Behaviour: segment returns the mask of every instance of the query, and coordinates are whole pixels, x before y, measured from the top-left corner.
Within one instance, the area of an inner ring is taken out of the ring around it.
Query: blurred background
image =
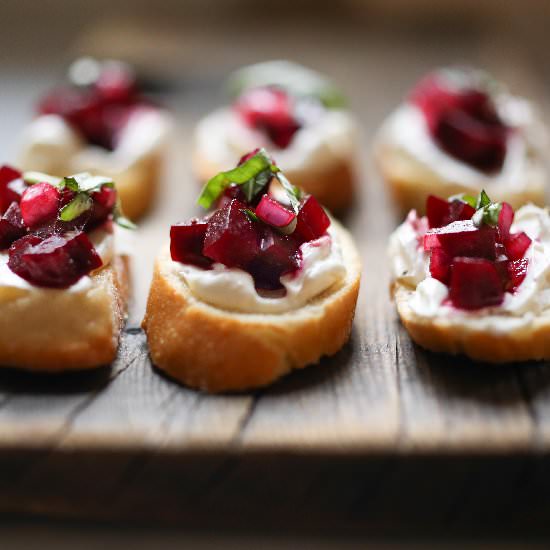
[[[189,166],[191,132],[197,120],[224,99],[219,85],[231,70],[241,65],[267,59],[288,58],[330,74],[348,96],[361,125],[364,143],[361,166],[370,173],[370,141],[379,124],[419,76],[435,66],[458,62],[480,65],[508,83],[513,91],[536,99],[546,117],[549,109],[550,67],[548,60],[548,26],[550,22],[550,3],[537,0],[510,1],[496,0],[338,0],[329,1],[175,0],[0,0],[0,152],[2,161],[11,161],[18,132],[32,116],[34,102],[40,94],[61,79],[69,62],[80,55],[117,58],[130,62],[153,84],[160,99],[176,113],[178,123],[170,170],[159,209],[143,222],[141,243],[153,250],[165,239],[167,224],[187,216],[189,208],[184,199],[186,185],[192,185]],[[1,548],[38,548],[54,548],[94,547],[175,548],[266,547],[283,545],[304,548],[381,547],[382,541],[348,539],[345,533],[329,537],[248,536],[246,531],[230,538],[202,533],[112,531],[81,526],[64,529],[62,525],[30,524],[6,520],[0,530]],[[136,299],[130,321],[137,325],[143,312],[143,301],[149,283],[150,257],[138,262]],[[534,533],[522,534],[510,542],[499,539],[498,533],[476,546],[502,548],[545,547]],[[429,534],[416,543],[421,547],[462,547],[472,540],[447,541],[444,533]],[[404,541],[389,534],[392,547],[401,547]]]

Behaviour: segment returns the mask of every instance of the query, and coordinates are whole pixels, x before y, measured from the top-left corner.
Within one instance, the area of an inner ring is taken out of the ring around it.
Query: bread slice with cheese
[[[125,317],[129,288],[128,258],[124,256],[115,256],[110,264],[90,274],[90,284],[78,290],[34,288],[29,289],[0,286],[0,366],[16,367],[34,371],[56,372],[89,369],[109,364],[115,359],[121,331]]]
[[[550,310],[545,311],[533,319],[530,325],[502,331],[495,331],[463,319],[445,316],[427,317],[420,316],[409,306],[415,290],[399,282],[395,282],[392,287],[392,292],[400,319],[413,340],[422,347],[432,351],[466,355],[474,360],[492,363],[503,363],[550,359]]]
[[[349,233],[334,221],[333,226],[340,242],[347,271],[345,278],[316,297],[299,309],[277,314],[242,313],[221,309],[202,301],[193,295],[183,278],[174,272],[169,250],[165,249],[157,259],[143,326],[146,331],[153,363],[171,377],[189,386],[212,392],[233,391],[265,386],[291,371],[319,361],[322,356],[335,354],[349,338],[360,284],[360,258]]]

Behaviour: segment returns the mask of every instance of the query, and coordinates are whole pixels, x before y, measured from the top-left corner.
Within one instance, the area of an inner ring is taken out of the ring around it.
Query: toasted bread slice
[[[28,290],[9,287],[0,287],[0,365],[38,371],[58,372],[93,368],[111,363],[116,355],[120,334],[125,316],[129,290],[128,257],[116,256],[111,264],[90,275],[91,285],[84,290],[70,291],[63,289],[36,289]]]
[[[352,204],[354,193],[354,172],[353,161],[349,160],[338,160],[328,167],[323,165],[321,169],[305,170],[285,170],[286,177],[294,184],[313,196],[332,212],[341,212]],[[193,165],[195,174],[199,182],[203,184],[211,178],[227,168],[214,162],[196,149],[193,158]]]
[[[184,280],[173,271],[169,250],[165,249],[157,260],[143,325],[147,335],[153,363],[173,378],[189,386],[212,392],[241,390],[267,385],[293,369],[318,362],[322,356],[335,354],[349,338],[360,284],[360,259],[351,237],[341,226],[333,222],[342,247],[347,274],[344,280],[315,298],[302,308],[281,314],[262,314],[240,313],[220,309],[197,299],[190,291]]]
[[[415,290],[396,282],[392,286],[392,291],[400,318],[407,331],[415,342],[428,350],[453,354],[464,354],[475,360],[493,363],[502,363],[550,359],[550,310],[534,319],[530,326],[510,330],[492,331],[475,324],[440,316],[432,318],[422,317],[416,314],[410,307],[410,302]]]
[[[419,161],[405,151],[388,144],[379,142],[375,150],[375,159],[383,178],[388,186],[401,213],[405,213],[415,208],[420,215],[424,214],[427,197],[432,194],[448,197],[460,193],[476,193],[483,187],[495,201],[505,201],[511,204],[514,209],[530,202],[539,206],[544,206],[546,202],[546,181],[545,168],[542,161],[533,160],[529,172],[526,176],[526,184],[520,187],[514,188],[497,184],[491,185],[482,182],[476,187],[466,186],[459,183],[445,181],[427,165]]]

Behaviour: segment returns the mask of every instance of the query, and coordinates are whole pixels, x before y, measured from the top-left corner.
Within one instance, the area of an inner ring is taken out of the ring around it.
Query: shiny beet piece
[[[56,219],[60,204],[61,195],[59,189],[48,183],[43,182],[31,186],[26,189],[21,198],[20,205],[22,216],[26,226],[30,228],[33,228],[52,221]]]
[[[524,257],[524,256],[532,242],[531,240],[525,232],[519,232],[511,235],[505,242],[505,247],[507,256],[511,260],[519,260]]]
[[[275,145],[280,148],[285,148],[289,146],[300,125],[295,119],[293,113],[293,101],[287,93],[280,89],[272,87],[263,87],[246,90],[236,102],[235,108],[245,122],[252,127],[264,131]]]
[[[0,249],[5,249],[11,246],[12,243],[26,234],[26,229],[21,214],[20,208],[17,202],[12,202],[12,203],[0,219]]]
[[[449,284],[451,266],[453,258],[446,253],[442,248],[434,248],[431,253],[430,260],[430,273],[432,277],[446,284]]]
[[[514,219],[514,211],[510,204],[503,202],[499,215],[498,222],[499,234],[501,242],[505,242],[510,236],[510,229]]]
[[[454,259],[451,271],[449,295],[452,303],[457,308],[469,310],[475,310],[480,308],[500,305],[504,298],[504,286],[500,275],[494,263],[486,259],[480,258],[469,258],[459,257]]]
[[[54,288],[67,288],[92,271],[102,266],[102,261],[88,237],[84,232],[61,235],[54,234],[44,239],[39,236],[31,234],[19,239],[10,247],[8,265],[12,271],[35,286]]]
[[[444,227],[429,230],[424,237],[424,250],[430,250],[437,248],[442,248],[450,257],[463,256],[478,258],[486,258],[492,260],[496,259],[496,250],[495,246],[497,237],[497,229],[486,225],[477,228],[470,219],[465,221],[456,221]]]
[[[280,282],[280,277],[296,270],[300,265],[301,255],[296,241],[290,237],[282,235],[269,227],[264,226],[261,235],[259,247],[259,252],[247,267],[247,271],[251,274],[254,279],[256,288],[266,290],[275,290],[283,288]]]
[[[435,228],[442,227],[456,221],[466,220],[471,219],[476,210],[468,204],[458,199],[450,201],[445,200],[435,196],[431,195],[427,198],[426,207],[426,213],[430,228]]]
[[[21,178],[22,176],[21,172],[7,165],[0,166],[0,212],[4,213],[13,201],[19,202],[22,193],[17,192],[20,189],[24,189],[25,184]],[[16,182],[20,182],[17,186]]]
[[[228,267],[240,267],[245,268],[259,252],[259,224],[251,221],[245,212],[247,205],[233,198],[230,203],[215,212],[208,221],[204,243],[203,254],[209,258]]]
[[[507,262],[507,274],[508,282],[506,290],[513,292],[519,287],[524,280],[526,276],[529,263],[527,259],[523,258],[521,259]]]
[[[236,184],[232,184],[226,188],[224,192],[218,200],[217,205],[218,208],[222,208],[231,202],[232,199],[236,199],[243,203],[247,203],[247,200],[241,186]]]
[[[296,218],[296,214],[266,194],[261,197],[261,199],[255,210],[256,214],[260,220],[269,225],[278,228],[284,228],[289,226]]]
[[[293,234],[301,243],[310,241],[318,238],[324,235],[330,225],[330,219],[320,204],[313,196],[309,196],[302,204],[299,211],[297,219],[297,225]]]
[[[438,145],[450,155],[480,170],[488,173],[500,170],[504,162],[508,129],[501,120],[491,97],[483,91],[466,87],[454,89],[447,84],[444,78],[434,75],[430,75],[419,83],[411,94],[410,100],[421,109],[426,119],[430,133]]]
[[[207,227],[207,222],[202,222],[194,220],[190,223],[177,224],[172,226],[170,232],[170,250],[172,260],[187,264],[195,265],[206,269],[212,265],[213,261],[203,255],[203,250]]]

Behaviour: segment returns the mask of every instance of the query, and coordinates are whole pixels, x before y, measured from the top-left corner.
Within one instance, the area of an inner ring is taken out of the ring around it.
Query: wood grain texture
[[[165,521],[225,525],[250,521],[257,525],[336,526],[391,526],[394,520],[437,522],[453,527],[482,522],[516,525],[545,524],[550,516],[550,366],[544,364],[491,367],[428,353],[414,346],[398,322],[388,292],[387,237],[398,221],[382,185],[371,168],[370,147],[375,129],[415,79],[432,66],[457,61],[479,62],[510,81],[515,91],[536,95],[547,112],[550,86],[541,76],[542,57],[532,57],[526,43],[475,26],[446,33],[435,30],[419,32],[366,27],[363,21],[329,27],[338,40],[326,42],[325,27],[299,27],[277,46],[253,28],[246,37],[212,32],[198,41],[204,56],[214,61],[205,69],[185,57],[180,66],[187,70],[181,90],[163,98],[177,113],[178,127],[157,208],[139,227],[134,267],[134,299],[116,363],[94,373],[47,377],[0,370],[0,511],[83,518]],[[294,373],[266,390],[246,394],[210,396],[176,385],[151,367],[143,332],[139,329],[155,254],[167,238],[169,225],[196,212],[190,199],[198,190],[190,175],[190,142],[194,122],[220,101],[217,89],[224,71],[240,63],[283,55],[291,56],[334,75],[350,97],[363,131],[359,171],[362,179],[358,203],[344,220],[356,238],[365,265],[362,286],[352,338],[339,354],[314,368]],[[9,85],[0,92],[8,127],[0,130],[0,145],[10,152],[10,133],[24,120],[28,107],[28,86],[44,87],[50,74],[3,73]]]

